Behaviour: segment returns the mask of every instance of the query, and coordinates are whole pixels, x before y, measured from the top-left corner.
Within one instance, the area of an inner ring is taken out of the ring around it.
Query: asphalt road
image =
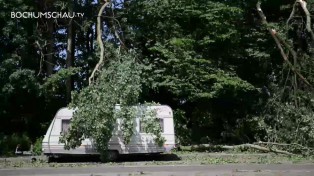
[[[170,166],[171,165],[163,166],[140,166],[142,167],[134,166],[105,166],[93,167],[59,168],[32,168],[10,169],[0,169],[0,176],[28,176],[32,175],[37,176],[50,176],[54,175],[61,176],[107,176],[140,176],[138,175],[147,176],[157,176],[161,175],[170,176],[206,176],[204,175],[213,176],[314,176],[314,164],[304,164],[300,165],[294,164],[279,164],[263,165],[253,164],[249,165],[235,164],[229,164],[227,165],[220,165],[198,166],[184,166],[180,165]]]

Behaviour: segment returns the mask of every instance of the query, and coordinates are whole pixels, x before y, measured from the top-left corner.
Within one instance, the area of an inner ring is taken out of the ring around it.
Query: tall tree
[[[70,18],[72,19],[69,19],[67,31],[67,41],[66,60],[66,66],[67,68],[71,68],[72,67],[74,63],[75,47],[75,38],[74,19]],[[66,96],[67,102],[70,102],[71,100],[71,92],[73,88],[73,81],[71,77],[71,75],[66,81]],[[73,14],[73,6],[75,5],[75,1],[69,0],[68,3],[68,12],[72,14]]]

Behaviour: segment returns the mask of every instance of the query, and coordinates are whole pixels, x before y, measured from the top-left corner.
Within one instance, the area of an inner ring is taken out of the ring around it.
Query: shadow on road
[[[117,162],[126,162],[124,161],[131,162],[148,161],[176,161],[181,160],[181,158],[174,154],[162,154],[158,155],[121,155],[118,160]]]
[[[154,161],[176,161],[181,160],[181,158],[174,154],[168,154],[152,155],[148,155],[131,154],[127,155],[120,155],[116,162],[129,162]],[[90,162],[101,162],[100,157],[98,156],[62,156],[64,157],[56,158],[52,159],[50,162],[64,163],[71,162],[75,163]]]

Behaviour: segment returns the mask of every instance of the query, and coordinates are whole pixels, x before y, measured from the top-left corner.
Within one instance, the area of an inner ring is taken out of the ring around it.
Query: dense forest
[[[69,104],[81,108],[80,120],[73,122],[79,126],[83,123],[93,127],[101,118],[103,123],[110,126],[111,108],[117,103],[124,105],[152,102],[169,105],[174,111],[176,138],[181,145],[203,144],[230,145],[252,143],[260,141],[290,145],[297,144],[286,149],[292,152],[309,152],[314,146],[314,35],[312,28],[313,0],[265,0],[261,1],[227,0],[116,0],[107,1],[85,0],[0,0],[0,124],[0,152],[4,154],[14,150],[17,143],[22,143],[26,148],[44,135],[57,110]],[[12,18],[11,12],[68,12],[83,13],[84,17],[64,18]],[[87,129],[80,132],[73,128],[73,136],[85,134],[107,140],[107,131],[99,130],[104,134],[94,135]]]

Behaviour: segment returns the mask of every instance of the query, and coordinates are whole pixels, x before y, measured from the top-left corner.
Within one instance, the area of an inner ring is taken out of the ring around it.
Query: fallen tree
[[[240,144],[242,145],[228,146],[221,146],[223,150],[224,149],[232,149],[230,150],[239,149],[253,149],[258,150],[264,152],[272,152],[277,154],[294,155],[294,154],[289,152],[277,149],[273,149],[269,147],[269,148],[253,144]]]
[[[267,142],[260,141],[253,144],[257,145],[261,145],[262,144],[266,145],[270,146],[268,145],[275,146],[295,146],[301,148],[299,149],[308,150],[314,150],[313,148],[306,147],[299,144],[295,143],[288,144],[284,143],[268,142]]]
[[[211,151],[216,152],[230,150],[237,150],[244,151],[253,150],[261,152],[289,155],[289,156],[296,155],[303,155],[303,153],[301,152],[291,152],[294,151],[292,150],[297,148],[299,150],[293,150],[296,151],[309,151],[313,153],[314,149],[312,148],[305,147],[299,144],[294,143],[290,144],[281,143],[267,142],[260,141],[252,144],[247,143],[249,144],[231,145],[233,146],[227,145],[220,145],[206,144],[202,144],[186,146],[181,146],[180,145],[179,150],[188,151]],[[280,149],[281,148],[286,148],[286,150]]]

